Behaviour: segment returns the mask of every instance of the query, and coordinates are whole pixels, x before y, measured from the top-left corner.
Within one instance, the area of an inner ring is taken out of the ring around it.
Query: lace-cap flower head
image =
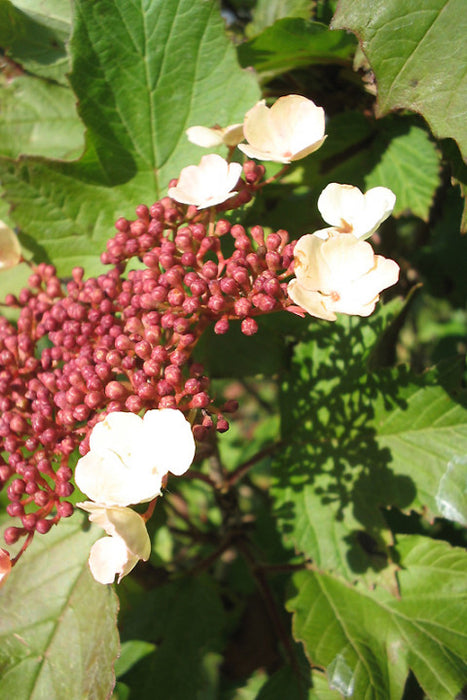
[[[289,95],[279,98],[269,109],[266,105],[264,100],[260,101],[251,109],[246,114],[243,127],[245,138],[248,143],[239,145],[239,149],[250,158],[281,163],[288,163],[303,158],[319,148],[325,140],[325,117],[324,110],[316,105],[310,100],[298,95]]]
[[[169,188],[168,193],[171,198],[183,204],[194,205],[199,209],[210,207],[221,203],[238,193],[234,189],[238,182],[242,171],[242,166],[238,163],[229,163],[219,155],[211,154],[202,157],[199,166],[192,165],[188,166],[181,171],[177,185]]]
[[[110,414],[93,428],[90,438],[90,451],[78,461],[75,473],[76,484],[90,499],[101,505],[108,506],[125,506],[151,500],[160,493],[163,477],[169,472],[176,475],[184,474],[191,465],[195,451],[195,444],[190,424],[181,411],[174,409],[155,409],[147,411],[143,418],[132,413],[116,412]]]
[[[0,588],[5,584],[10,574],[11,570],[11,561],[10,556],[8,552],[2,548],[0,548]]]
[[[314,234],[304,235],[297,243],[294,250],[296,278],[288,284],[288,294],[296,304],[312,315],[325,320],[336,321],[336,312],[351,315],[368,316],[373,312],[381,291],[397,282],[399,274],[399,266],[394,261],[375,254],[370,244],[360,240],[350,234],[334,234],[325,240]]]
[[[326,239],[331,231],[336,231],[344,233],[352,233],[356,238],[365,239],[372,235],[383,221],[387,219],[394,209],[396,198],[395,194],[389,189],[384,187],[376,187],[369,190],[364,194],[357,187],[345,184],[330,183],[322,192],[318,200],[318,207],[323,219],[332,226],[314,233],[321,238]]]
[[[89,564],[93,578],[103,584],[113,583],[116,575],[118,575],[118,582],[131,571],[140,559],[146,562],[149,557],[151,549],[150,541],[143,518],[130,508],[122,507],[107,507],[87,501],[76,504],[81,508],[89,513],[89,520],[105,530],[109,537],[104,537],[96,541],[90,550]]]
[[[223,145],[230,147],[235,147],[244,139],[243,128],[243,124],[233,124],[224,128],[217,126],[211,128],[202,126],[194,126],[187,129],[186,134],[189,141],[201,147],[207,148],[211,148]]]
[[[0,270],[12,267],[18,264],[21,258],[21,248],[17,236],[12,229],[7,226],[4,222],[0,220]]]

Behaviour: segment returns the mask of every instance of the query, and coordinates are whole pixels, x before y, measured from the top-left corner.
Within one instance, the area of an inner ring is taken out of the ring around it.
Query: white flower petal
[[[185,473],[191,465],[195,454],[195,443],[190,423],[186,419],[181,411],[174,409],[148,410],[144,417],[144,423],[145,443],[149,448],[149,444],[153,444],[154,466],[161,475],[165,475],[169,471],[175,475],[180,475]]]
[[[83,502],[76,505],[90,513],[89,519],[104,529],[109,536],[102,538],[95,543],[91,549],[89,563],[92,574],[97,581],[104,584],[108,584],[113,582],[117,574],[119,575],[118,582],[133,569],[137,562],[141,559],[145,561],[149,558],[151,547],[149,538],[143,518],[137,513],[129,508],[114,507],[110,508],[90,502]]]
[[[202,126],[194,126],[187,129],[186,132],[187,137],[190,142],[201,147],[210,148],[220,146],[223,142],[222,129],[210,128]]]
[[[287,288],[288,294],[294,303],[301,307],[311,315],[324,320],[335,321],[337,317],[334,313],[327,308],[324,302],[325,299],[320,292],[309,290],[304,287],[296,279],[290,281]]]
[[[186,134],[189,141],[199,146],[207,148],[211,148],[219,146],[223,144],[232,147],[237,145],[244,139],[243,130],[243,124],[233,124],[224,128],[218,127],[214,127],[210,128],[202,126],[194,126],[187,129]]]
[[[210,154],[202,157],[199,166],[189,165],[181,171],[176,187],[169,188],[169,196],[181,203],[194,205],[201,209],[222,203],[237,193],[233,188],[239,180],[243,167],[238,163],[228,163],[220,155]]]
[[[269,109],[265,104],[264,100],[260,101],[246,114],[243,129],[247,144],[240,144],[239,148],[249,157],[283,163],[287,163],[304,157],[321,146],[324,140],[325,122],[324,111],[310,100],[298,95],[290,95],[279,98]]]
[[[318,200],[318,208],[324,220],[342,232],[352,233],[357,238],[365,239],[372,235],[383,221],[390,215],[394,207],[396,198],[392,191],[384,187],[371,188],[365,195],[356,187],[350,185],[335,183],[330,183],[322,192]]]
[[[96,541],[91,549],[89,559],[89,564],[91,572],[95,580],[102,584],[109,584],[113,583],[116,575],[118,575],[118,582],[133,569],[139,559],[136,555],[131,554],[122,539],[117,537],[104,537]]]
[[[381,291],[397,282],[399,271],[398,265],[393,261],[380,256],[375,256],[371,245],[348,233],[337,233],[335,229],[329,229],[328,238],[324,238],[311,234],[303,236],[297,243],[294,250],[295,270],[296,278],[288,284],[288,294],[296,304],[312,315],[329,320],[336,320],[335,313],[345,313],[351,315],[367,316],[373,312]]]
[[[149,469],[133,469],[111,450],[91,451],[90,452],[78,461],[75,472],[75,480],[79,489],[94,501],[111,506],[125,506],[151,500],[161,492],[162,475]]]

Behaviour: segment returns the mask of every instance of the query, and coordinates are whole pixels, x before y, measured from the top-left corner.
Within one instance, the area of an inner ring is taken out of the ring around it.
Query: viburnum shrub
[[[0,700],[153,700],[454,700],[465,696],[467,645],[465,628],[467,418],[466,371],[467,131],[465,127],[467,22],[462,0],[298,0],[91,0],[0,0]]]
[[[81,456],[76,466],[76,484],[92,500],[76,504],[110,535],[92,546],[90,569],[97,580],[105,584],[128,573],[140,559],[147,560],[150,548],[144,525],[166,483],[168,473],[183,475],[193,460],[196,444],[208,440],[210,431],[225,432],[229,426],[227,417],[236,411],[236,401],[218,402],[210,392],[210,380],[202,366],[193,360],[193,351],[208,325],[218,334],[226,334],[233,319],[241,321],[241,332],[248,337],[257,333],[256,317],[279,311],[336,320],[336,312],[366,316],[372,312],[382,290],[396,283],[399,269],[395,262],[374,254],[370,244],[364,241],[391,212],[396,198],[390,190],[379,186],[363,195],[356,187],[335,183],[324,190],[317,205],[332,227],[292,241],[284,228],[266,234],[260,224],[249,227],[230,223],[227,213],[245,205],[267,184],[264,166],[247,159],[242,165],[213,154],[202,156],[200,164],[187,166],[169,186],[168,195],[152,205],[138,204],[134,221],[120,218],[101,258],[110,269],[96,278],[86,278],[84,269],[75,266],[70,280],[63,284],[50,264],[33,265],[28,286],[17,296],[7,295],[5,305],[20,310],[17,324],[0,319],[0,433],[3,451],[0,477],[10,502],[6,512],[22,522],[5,530],[6,545],[25,540],[11,564],[15,564],[37,533],[44,535],[63,518],[72,515],[73,471],[70,458],[77,447]],[[324,111],[307,98],[291,95],[280,98],[270,109],[261,101],[246,114],[242,135],[238,124],[221,131],[192,126],[187,132],[190,139],[204,146],[211,132],[228,145],[230,159],[237,144],[247,156],[286,163],[309,155],[325,141]],[[12,258],[15,236],[5,229],[4,262]],[[151,502],[142,517],[127,506]],[[243,134],[248,143],[237,143]]]

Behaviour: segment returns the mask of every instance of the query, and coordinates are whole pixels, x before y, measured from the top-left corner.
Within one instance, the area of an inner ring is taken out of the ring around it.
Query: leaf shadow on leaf
[[[366,367],[372,348],[367,346],[369,327],[378,339],[384,332],[384,319],[376,317],[367,328],[368,320],[350,319],[336,323],[330,333],[329,326],[314,324],[307,342],[296,347],[294,360],[283,384],[282,431],[286,444],[274,463],[274,488],[279,494],[277,513],[284,533],[291,535],[301,549],[314,560],[319,549],[322,566],[327,569],[326,537],[330,537],[329,546],[336,546],[326,528],[335,530],[349,568],[353,573],[361,573],[370,568],[378,571],[386,566],[388,534],[382,510],[389,507],[408,509],[416,496],[415,484],[409,476],[395,474],[391,469],[391,451],[378,445],[375,418],[375,402],[382,402],[385,410],[406,409],[408,405],[402,395],[404,387],[415,378],[401,367],[396,376],[386,369],[368,372]]]

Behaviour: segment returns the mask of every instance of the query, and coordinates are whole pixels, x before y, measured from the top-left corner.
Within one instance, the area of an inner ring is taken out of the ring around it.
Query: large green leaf
[[[341,0],[332,23],[332,28],[352,30],[359,37],[363,49],[375,74],[378,87],[378,110],[381,115],[395,109],[410,109],[422,114],[437,137],[452,137],[457,141],[464,157],[467,158],[467,122],[465,118],[465,106],[467,99],[467,77],[465,69],[467,61],[467,46],[465,40],[467,29],[467,16],[464,0],[413,0],[409,3],[403,3],[398,0],[374,0],[369,8],[367,0]]]
[[[294,577],[297,594],[289,603],[289,609],[294,612],[294,634],[304,645],[314,664],[326,668],[329,684],[344,696],[368,700],[400,700],[410,668],[430,700],[453,700],[461,691],[467,675],[467,638],[465,626],[466,607],[465,582],[467,571],[467,555],[463,550],[452,548],[445,543],[417,536],[401,536],[398,544],[400,597],[395,597],[381,589],[371,591],[361,588],[353,588],[331,576],[312,571],[301,572]]]
[[[320,569],[336,571],[350,580],[367,571],[371,579],[388,564],[387,546],[392,541],[381,512],[384,507],[395,506],[403,510],[416,509],[429,515],[447,515],[447,506],[440,510],[438,492],[449,463],[467,451],[467,411],[437,383],[445,378],[432,375],[417,377],[404,369],[367,371],[365,365],[378,337],[387,342],[382,314],[369,319],[342,319],[332,326],[316,323],[308,341],[296,347],[290,372],[285,375],[282,390],[282,431],[286,445],[274,462],[274,496],[277,514],[286,539],[291,538],[297,548],[311,558]]]
[[[355,48],[355,39],[344,32],[331,32],[327,26],[318,22],[313,22],[300,18],[285,18],[276,21],[273,25],[267,28],[260,34],[249,41],[242,44],[238,47],[240,62],[244,67],[253,66],[262,79],[269,79],[275,75],[281,74],[297,68],[313,64],[334,63],[343,63],[351,61]]]
[[[142,202],[149,204],[165,194],[170,179],[177,176],[181,167],[200,158],[200,149],[187,141],[184,130],[195,124],[225,124],[238,121],[259,96],[255,78],[238,68],[234,49],[225,35],[217,0],[199,3],[183,0],[171,2],[142,0],[132,3],[121,0],[100,0],[93,2],[78,0],[75,5],[75,19],[70,48],[73,68],[70,78],[79,101],[79,112],[88,130],[86,153],[78,163],[65,163],[36,158],[23,158],[17,163],[3,159],[0,168],[7,198],[14,206],[14,219],[26,235],[35,240],[37,256],[52,259],[63,275],[75,264],[85,265],[90,274],[100,269],[98,258],[112,232],[113,221],[121,215],[132,217],[135,206]]]
[[[36,535],[35,540],[14,568],[0,595],[0,694],[2,698],[14,698],[18,700],[67,700],[86,697],[95,700],[108,698],[114,683],[113,667],[118,651],[118,634],[116,626],[117,600],[112,588],[95,582],[88,569],[87,562],[91,545],[103,532],[98,528],[84,528],[85,517],[77,513],[72,518],[63,521],[46,535]]]

